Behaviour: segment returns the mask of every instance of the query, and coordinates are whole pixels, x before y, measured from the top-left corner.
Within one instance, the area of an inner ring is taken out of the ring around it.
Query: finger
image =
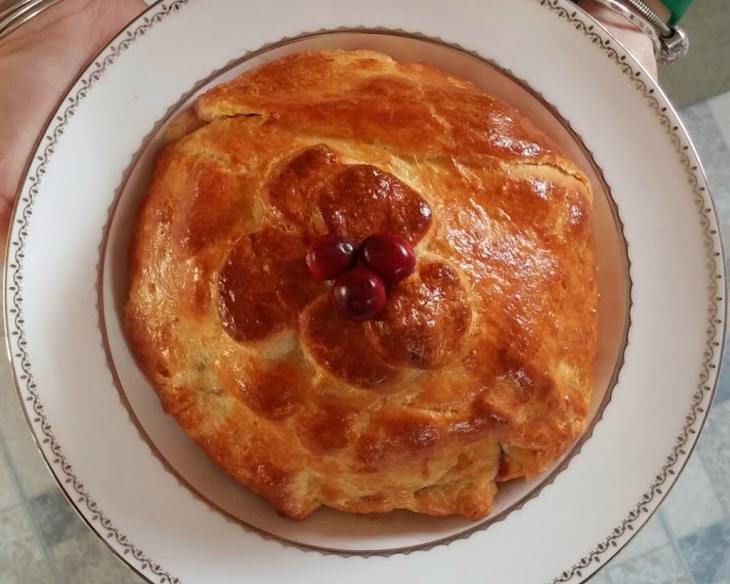
[[[13,202],[25,167],[34,145],[50,114],[76,76],[107,42],[132,19],[148,6],[141,0],[67,0],[41,14],[12,34],[0,44],[0,78],[7,82],[0,85],[0,107],[6,122],[0,125],[0,230],[5,230]]]

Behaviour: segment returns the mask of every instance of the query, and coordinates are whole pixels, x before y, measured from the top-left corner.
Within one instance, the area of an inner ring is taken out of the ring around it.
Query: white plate
[[[696,156],[672,108],[647,75],[618,44],[569,2],[520,0],[506,3],[495,0],[423,1],[416,5],[380,1],[349,7],[335,0],[302,3],[174,0],[155,5],[108,46],[72,88],[49,125],[30,166],[14,216],[6,266],[5,297],[9,345],[20,394],[43,455],[79,513],[129,565],[154,582],[369,582],[373,581],[550,583],[582,581],[609,559],[651,515],[686,462],[704,419],[716,381],[724,330],[724,270],[715,214]],[[514,482],[499,495],[493,516],[480,523],[422,517],[406,513],[366,518],[323,510],[302,523],[284,519],[214,466],[160,409],[158,400],[131,358],[118,323],[126,287],[126,256],[133,214],[145,190],[162,131],[171,118],[200,91],[260,63],[294,51],[324,47],[377,48],[401,60],[427,61],[466,77],[520,108],[556,139],[587,172],[596,191],[596,228],[600,273],[600,346],[588,432],[564,459],[533,482]]]

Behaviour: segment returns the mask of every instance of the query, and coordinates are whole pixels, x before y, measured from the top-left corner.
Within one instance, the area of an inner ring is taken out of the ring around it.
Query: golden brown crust
[[[596,271],[591,228],[591,189],[583,174],[519,113],[469,84],[426,65],[400,64],[381,54],[363,51],[299,53],[260,67],[204,94],[175,126],[157,164],[152,185],[140,212],[131,255],[131,285],[125,316],[127,334],[138,361],[159,393],[163,406],[222,467],[290,517],[304,517],[321,505],[358,513],[409,509],[422,513],[480,518],[489,513],[498,481],[536,474],[557,458],[581,432],[587,412],[596,342]],[[416,244],[418,271],[392,291],[387,310],[375,321],[355,324],[335,316],[324,285],[308,278],[303,259],[309,240],[332,230],[360,239],[380,230],[399,233]]]

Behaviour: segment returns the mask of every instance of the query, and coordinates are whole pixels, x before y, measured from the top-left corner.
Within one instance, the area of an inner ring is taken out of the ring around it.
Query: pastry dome
[[[302,519],[322,505],[358,514],[405,509],[432,515],[461,515],[475,520],[489,514],[500,481],[535,475],[561,455],[582,431],[589,403],[597,335],[597,295],[590,184],[581,171],[520,113],[466,81],[424,64],[403,64],[369,50],[298,53],[264,65],[205,93],[171,128],[171,140],[158,156],[151,187],[140,209],[130,259],[130,289],[124,317],[130,345],[170,416],[225,470],[288,516]],[[339,317],[328,297],[329,284],[310,277],[304,259],[309,243],[325,233],[342,233],[358,242],[375,233],[400,234],[414,246],[418,262],[413,274],[391,288],[385,310],[374,319],[357,323]]]

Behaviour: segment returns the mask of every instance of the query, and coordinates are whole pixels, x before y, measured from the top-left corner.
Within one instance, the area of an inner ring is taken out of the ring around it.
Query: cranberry
[[[318,280],[328,280],[336,278],[354,264],[356,247],[354,242],[346,236],[332,233],[320,237],[313,241],[306,254],[306,263],[312,277]]]
[[[379,274],[389,284],[394,284],[410,275],[414,270],[416,263],[416,257],[412,246],[407,240],[400,236],[392,234],[377,234],[369,237],[361,244],[359,252],[363,262]]]
[[[379,275],[363,266],[358,266],[336,279],[331,291],[331,297],[340,315],[346,319],[360,321],[370,319],[382,311],[386,303],[386,292],[384,283]]]

